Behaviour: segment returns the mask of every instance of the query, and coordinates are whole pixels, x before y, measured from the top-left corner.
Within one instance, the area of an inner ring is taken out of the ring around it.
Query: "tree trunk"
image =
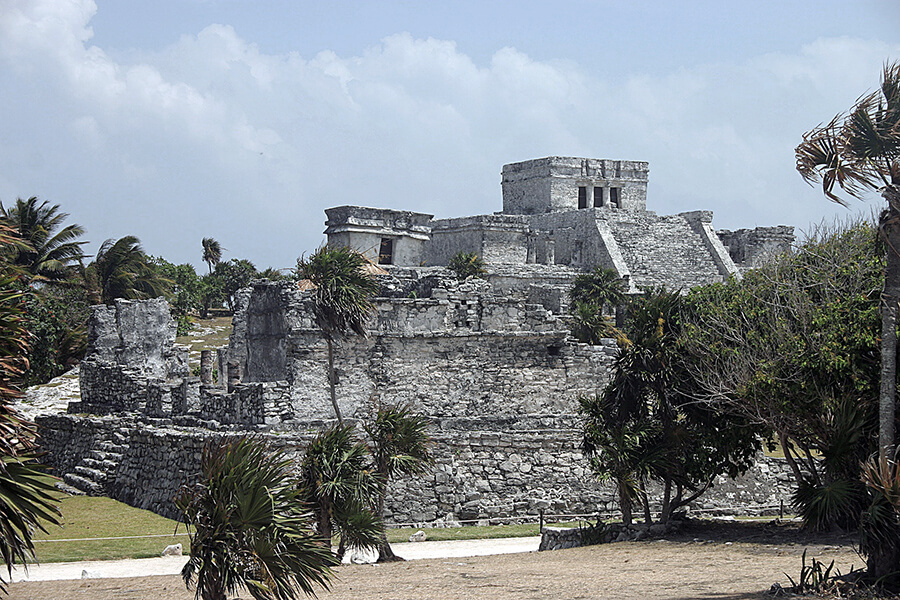
[[[648,495],[646,491],[647,488],[646,483],[642,477],[641,483],[642,487],[640,493],[640,497],[643,508],[644,514],[644,520],[647,525],[652,525],[652,516],[650,508],[649,499]]]
[[[618,486],[620,511],[622,512],[622,521],[624,525],[632,525],[632,499],[629,493],[626,482],[620,482]]]
[[[334,365],[333,341],[330,337],[326,337],[328,353],[328,379],[330,391],[330,398],[339,424],[343,425],[343,419],[336,398],[336,381]]]
[[[797,464],[790,449],[790,445],[788,437],[786,433],[780,432],[779,435],[779,440],[786,461],[790,467],[795,477],[795,482],[799,485],[803,478],[802,473]]]
[[[884,288],[881,299],[882,328],[881,351],[881,376],[879,402],[879,460],[886,460],[893,456],[895,436],[896,368],[898,302],[900,302],[900,192],[895,184],[885,189],[884,196],[888,203],[888,209],[883,213],[880,225],[886,244],[886,259]]]
[[[383,526],[380,536],[381,540],[378,547],[378,557],[376,562],[381,563],[387,562],[404,561],[402,557],[395,555],[387,539],[386,530]],[[376,514],[383,518],[384,505],[386,492],[386,486],[380,492],[377,499]]]

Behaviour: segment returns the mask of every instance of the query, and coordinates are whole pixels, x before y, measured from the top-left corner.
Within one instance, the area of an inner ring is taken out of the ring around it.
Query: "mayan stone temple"
[[[613,489],[596,483],[580,450],[576,397],[603,390],[617,349],[613,339],[596,346],[575,342],[567,327],[568,291],[574,276],[599,266],[615,269],[633,294],[652,284],[680,290],[734,276],[790,246],[794,236],[791,226],[715,232],[709,210],[662,216],[647,210],[647,162],[551,157],[506,165],[502,171],[502,211],[491,214],[444,219],[413,212],[351,206],[326,209],[328,243],[356,248],[384,268],[369,338],[349,337],[336,348],[337,396],[343,415],[351,421],[365,419],[376,402],[407,403],[431,419],[437,465],[426,477],[392,482],[387,502],[389,523],[455,522],[533,516],[543,509],[563,514],[586,514],[615,509]],[[201,377],[190,376],[187,348],[174,345],[175,327],[164,301],[118,301],[114,307],[95,307],[90,325],[88,354],[81,365],[81,400],[63,414],[38,418],[50,463],[69,485],[172,516],[174,491],[199,471],[199,451],[210,436],[252,432],[268,437],[274,444],[299,453],[314,434],[333,421],[326,367],[326,345],[311,313],[311,295],[293,283],[261,280],[241,292],[229,345],[201,357]],[[702,500],[706,508],[766,505],[786,496],[787,478],[778,464],[764,461],[739,481],[721,480]],[[478,253],[486,263],[486,278],[460,281],[445,266],[460,251]],[[209,375],[217,362],[218,382]]]

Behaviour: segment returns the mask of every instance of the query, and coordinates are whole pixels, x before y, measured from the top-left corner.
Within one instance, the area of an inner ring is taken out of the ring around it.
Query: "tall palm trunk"
[[[330,398],[339,424],[343,425],[343,419],[336,398],[336,381],[334,363],[333,340],[329,337],[326,338],[328,353],[328,379],[330,391]]]
[[[881,355],[881,374],[879,408],[879,459],[884,460],[892,457],[895,440],[897,333],[898,305],[900,298],[900,191],[896,184],[887,187],[883,195],[888,203],[888,209],[884,212],[880,225],[886,244],[886,256],[885,279],[881,302],[882,324]]]

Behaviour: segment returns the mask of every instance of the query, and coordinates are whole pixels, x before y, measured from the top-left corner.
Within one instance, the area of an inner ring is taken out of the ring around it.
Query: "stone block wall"
[[[719,230],[717,234],[728,251],[733,261],[743,273],[748,269],[757,267],[772,259],[780,254],[791,251],[794,240],[794,228],[790,226],[777,226],[775,227],[759,227],[752,229],[742,229],[734,231],[726,230]]]
[[[494,423],[480,423],[496,430],[466,430],[473,424],[454,419],[436,420],[432,432],[435,467],[424,476],[394,480],[390,485],[385,507],[387,523],[426,523],[434,521],[494,521],[534,518],[543,510],[549,515],[617,514],[614,488],[597,482],[581,452],[577,428],[555,428],[571,421],[571,416],[559,415],[534,419],[500,419]],[[200,455],[205,442],[218,437],[240,435],[247,431],[173,426],[170,422],[109,416],[95,417],[57,415],[39,418],[43,448],[48,451],[47,461],[59,475],[83,471],[86,463],[93,469],[107,469],[101,475],[103,494],[172,518],[177,516],[171,500],[182,484],[195,482],[200,470]],[[790,472],[783,460],[762,457],[751,472],[734,481],[723,477],[695,505],[691,511],[698,514],[775,514],[781,500],[788,504],[792,485]],[[288,429],[259,432],[274,448],[280,448],[298,460],[309,441],[327,422],[297,423]],[[552,425],[551,429],[503,430],[511,422],[522,425]],[[88,455],[104,459],[83,461]]]

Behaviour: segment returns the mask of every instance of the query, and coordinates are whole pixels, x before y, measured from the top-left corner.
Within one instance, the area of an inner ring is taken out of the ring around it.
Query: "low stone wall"
[[[580,438],[575,429],[554,429],[502,431],[503,420],[481,423],[496,429],[472,431],[433,428],[435,467],[427,475],[391,481],[384,509],[387,523],[426,523],[440,520],[472,522],[487,521],[536,520],[542,510],[549,515],[606,515],[618,513],[614,488],[597,482],[579,448]],[[48,461],[58,475],[95,476],[103,494],[170,517],[176,516],[171,499],[182,484],[197,480],[202,447],[210,438],[251,432],[212,422],[195,422],[206,427],[175,425],[176,420],[105,416],[53,415],[37,419]],[[691,509],[691,513],[724,514],[776,513],[780,501],[789,501],[791,486],[790,472],[782,460],[768,458],[760,460],[748,474],[736,480],[721,478]],[[310,438],[329,422],[308,422],[290,429],[258,433],[272,444],[299,459]],[[542,415],[530,421],[552,423],[553,419]],[[447,427],[462,424],[449,420],[441,424]],[[564,423],[567,417],[559,416],[555,422]]]

